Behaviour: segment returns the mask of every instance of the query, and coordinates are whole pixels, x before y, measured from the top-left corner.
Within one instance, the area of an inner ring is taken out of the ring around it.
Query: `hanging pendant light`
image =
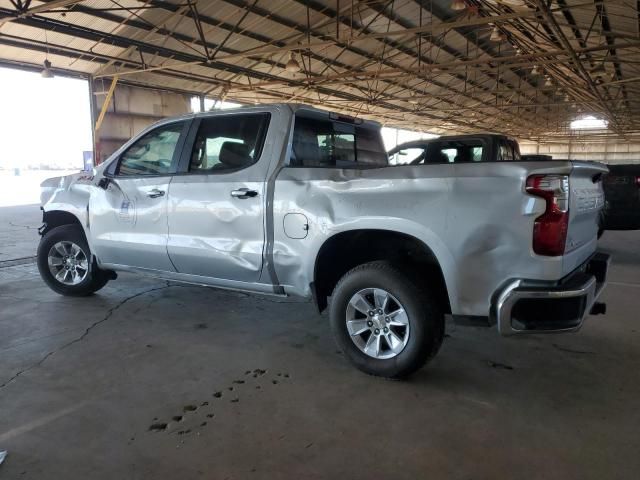
[[[534,66],[531,71],[531,75],[536,76],[540,74],[540,72],[537,65],[534,65]]]
[[[44,68],[41,72],[41,73],[42,78],[54,78],[54,75],[51,69],[52,64],[51,63],[47,58],[43,63]]]
[[[452,0],[450,8],[455,11],[461,11],[466,9],[467,5],[464,0]]]
[[[285,70],[289,72],[294,73],[300,72],[301,68],[300,65],[297,60],[296,60],[293,52],[290,52],[290,57],[285,66]]]
[[[503,33],[499,30],[497,26],[494,26],[490,36],[490,41],[496,42],[500,42],[505,40],[505,37]]]
[[[553,85],[550,77],[547,76],[544,85],[546,87],[551,87]]]
[[[45,37],[46,50],[45,59],[43,63],[44,68],[41,72],[41,76],[44,78],[53,78],[54,76],[53,72],[51,70],[52,63],[48,60],[49,49],[47,31],[46,27],[44,31]]]

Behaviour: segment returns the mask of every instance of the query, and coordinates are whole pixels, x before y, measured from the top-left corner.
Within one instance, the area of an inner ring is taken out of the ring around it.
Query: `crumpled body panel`
[[[538,172],[568,173],[572,170],[569,162],[506,163],[490,163],[401,166],[358,170],[315,168],[284,168],[275,181],[273,258],[278,279],[289,293],[310,296],[309,285],[313,280],[316,257],[323,243],[337,233],[357,229],[378,229],[395,231],[409,235],[423,242],[435,255],[443,272],[453,314],[488,316],[493,294],[511,278],[557,281],[564,276],[563,257],[542,257],[534,254],[531,247],[533,222],[545,209],[544,201],[524,193],[524,181],[528,175]],[[310,221],[306,238],[292,239],[284,233],[284,216],[292,212],[304,214]],[[586,259],[595,249],[595,245],[587,245],[571,263]]]

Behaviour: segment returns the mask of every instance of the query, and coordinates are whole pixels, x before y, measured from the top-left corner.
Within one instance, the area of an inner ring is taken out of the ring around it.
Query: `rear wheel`
[[[37,258],[38,269],[42,278],[51,289],[60,294],[71,296],[84,296],[89,295],[102,288],[109,281],[109,273],[90,265],[92,256],[82,229],[76,225],[64,225],[52,229],[43,236],[38,247]]]
[[[444,316],[438,304],[428,291],[417,287],[399,268],[386,262],[372,262],[357,267],[345,274],[335,287],[332,297],[330,313],[330,321],[337,343],[356,367],[369,374],[392,378],[404,377],[416,371],[438,352],[444,335]]]

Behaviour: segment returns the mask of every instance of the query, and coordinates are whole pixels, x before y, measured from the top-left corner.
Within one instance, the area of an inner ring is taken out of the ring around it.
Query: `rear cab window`
[[[404,165],[417,164],[424,163],[425,153],[425,147],[407,147],[390,154],[389,161],[390,165]]]
[[[514,140],[508,137],[493,135],[479,135],[477,136],[443,137],[423,142],[425,143],[415,141],[400,145],[391,150],[389,154],[390,164],[395,165],[463,164],[511,161],[522,161],[518,143]]]
[[[497,161],[519,161],[521,160],[519,148],[517,142],[508,139],[504,139],[499,141],[497,152]]]
[[[453,163],[476,163],[486,161],[486,149],[484,143],[479,139],[466,139],[462,140],[457,140],[435,141],[429,145],[427,155],[425,161],[420,163],[434,164]]]
[[[291,155],[288,164],[293,167],[340,168],[367,168],[385,166],[389,164],[386,152],[378,129],[372,125],[360,123],[356,120],[345,117],[330,115],[320,117],[319,115],[304,115],[308,112],[300,112],[296,114],[292,141]]]

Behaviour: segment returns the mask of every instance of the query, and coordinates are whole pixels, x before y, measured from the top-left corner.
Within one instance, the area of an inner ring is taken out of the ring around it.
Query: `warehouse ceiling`
[[[302,102],[376,120],[386,125],[439,133],[485,131],[498,131],[532,139],[566,136],[571,121],[588,114],[608,121],[609,129],[591,135],[608,135],[628,139],[640,133],[640,1],[537,0],[199,0],[119,0],[53,1],[0,0],[0,61],[5,65],[40,67],[47,58],[54,72],[77,73],[104,80],[106,90],[114,76],[131,84],[166,88],[244,103]]]

